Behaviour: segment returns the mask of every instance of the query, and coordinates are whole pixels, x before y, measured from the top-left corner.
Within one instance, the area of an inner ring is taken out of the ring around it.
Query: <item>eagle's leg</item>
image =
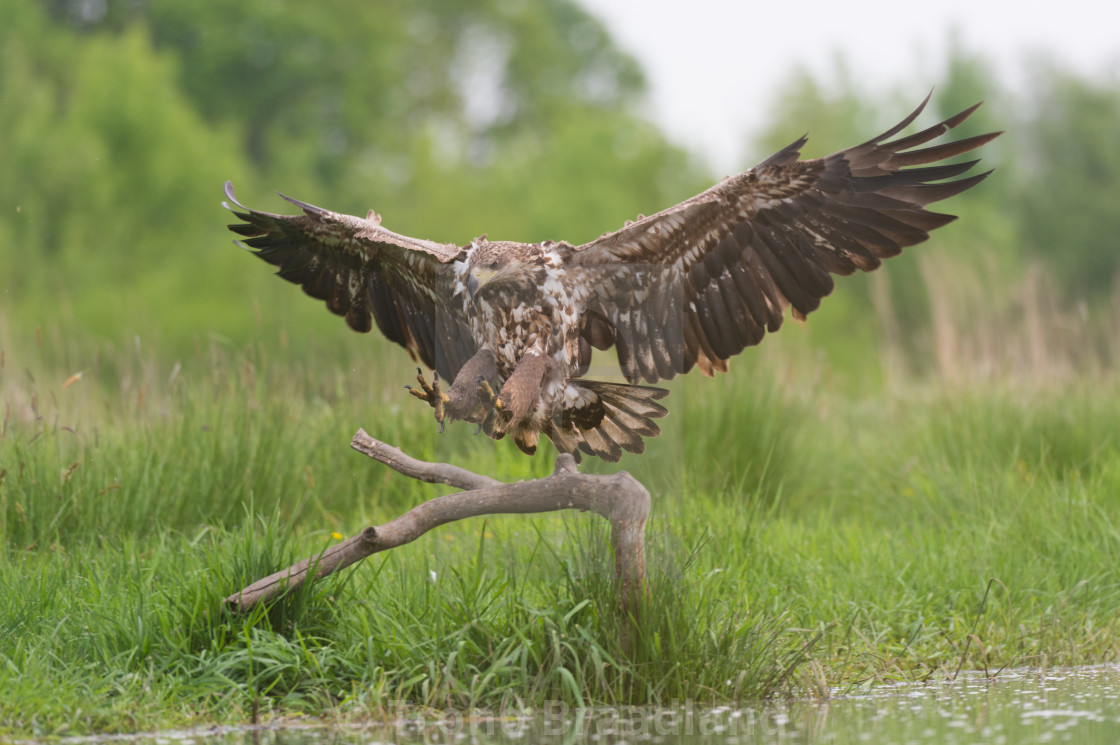
[[[550,358],[536,351],[531,351],[524,356],[502,387],[499,395],[494,400],[494,407],[509,413],[510,417],[506,428],[510,429],[517,425],[540,399],[543,379],[550,365]]]
[[[499,398],[499,394],[495,393],[489,382],[484,378],[480,377],[477,382],[478,386],[478,394],[479,400],[486,408],[491,409],[502,410],[503,406]]]
[[[431,405],[435,411],[435,417],[442,431],[446,420],[446,406],[450,399],[449,394],[442,391],[442,386],[439,380],[438,371],[433,371],[433,380],[430,385],[423,375],[421,368],[417,368],[417,378],[420,388],[415,388],[409,385],[404,386],[411,395]]]
[[[437,408],[437,420],[441,420],[441,426],[446,419],[475,422],[483,425],[493,408],[493,396],[486,397],[483,391],[490,390],[491,381],[498,382],[499,378],[496,356],[487,349],[482,349],[469,359],[459,371],[447,392],[440,394],[438,400],[431,404]],[[420,392],[413,392],[417,397],[427,400]]]
[[[448,390],[444,391],[437,371],[433,375],[430,385],[424,377],[421,369],[416,370],[419,387],[405,386],[410,394],[432,406],[442,431],[448,419],[480,423],[488,434],[496,430],[493,416],[497,411],[494,405],[498,397],[494,395],[492,384],[500,382],[496,358],[490,350],[482,349],[467,361],[460,370]]]
[[[481,349],[465,363],[457,375],[449,391],[448,409],[453,419],[472,421],[482,421],[492,405],[492,399],[485,396],[483,391],[490,388],[490,382],[499,380],[496,356],[489,350]]]

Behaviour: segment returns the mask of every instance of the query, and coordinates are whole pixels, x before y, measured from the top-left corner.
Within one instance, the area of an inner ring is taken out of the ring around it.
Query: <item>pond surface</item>
[[[830,700],[769,702],[745,708],[682,706],[659,709],[630,707],[571,710],[560,704],[528,717],[451,717],[443,720],[403,719],[388,726],[332,729],[300,727],[170,733],[127,739],[149,745],[374,745],[381,743],[463,743],[483,745],[522,743],[618,745],[649,742],[679,745],[793,743],[894,743],[935,744],[1120,743],[1120,666],[1109,665],[1063,670],[1007,670],[992,680],[977,673],[962,674],[956,681],[878,687],[866,694],[833,696]]]

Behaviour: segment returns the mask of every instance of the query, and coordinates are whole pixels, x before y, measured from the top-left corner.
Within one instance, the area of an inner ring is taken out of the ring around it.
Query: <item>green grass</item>
[[[347,448],[358,426],[421,457],[449,461],[510,481],[550,472],[551,456],[522,457],[511,444],[473,437],[467,424],[438,435],[429,413],[400,390],[413,372],[403,355],[366,342],[302,357],[204,343],[191,358],[166,359],[142,346],[74,345],[49,338],[5,351],[0,377],[4,418],[0,431],[0,737],[129,730],[298,714],[346,719],[383,716],[399,705],[439,708],[538,706],[556,698],[571,704],[743,700],[950,674],[959,666],[992,669],[1011,664],[1078,664],[1114,659],[1120,647],[1120,529],[1120,384],[1106,379],[959,385],[913,381],[887,388],[837,383],[819,365],[790,374],[782,345],[766,348],[715,381],[690,376],[675,383],[664,435],[622,464],[650,487],[654,512],[646,535],[652,595],[630,648],[616,607],[606,527],[594,516],[495,517],[453,524],[245,617],[224,613],[220,598],[369,524],[380,523],[445,490],[405,479]]]

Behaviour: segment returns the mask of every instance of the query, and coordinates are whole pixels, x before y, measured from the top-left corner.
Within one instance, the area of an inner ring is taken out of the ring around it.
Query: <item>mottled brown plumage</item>
[[[787,307],[802,319],[834,288],[832,276],[874,270],[882,260],[928,238],[929,231],[956,219],[924,208],[972,187],[989,174],[960,177],[978,162],[927,165],[974,150],[999,134],[992,133],[921,148],[967,119],[976,106],[918,133],[890,141],[919,115],[929,98],[911,115],[873,140],[820,159],[799,160],[803,137],[748,171],[728,178],[695,197],[580,246],[548,241],[537,244],[476,240],[462,246],[413,239],[384,229],[373,211],[364,220],[294,201],[302,215],[276,215],[242,208],[227,182],[228,207],[245,223],[230,226],[251,249],[360,332],[377,328],[453,385],[446,392],[422,379],[415,394],[432,404],[441,423],[446,417],[476,422],[493,438],[509,432],[524,451],[534,452],[541,431],[563,452],[586,453],[617,461],[623,451],[642,452],[645,438],[660,433],[653,420],[665,415],[664,389],[641,386],[697,369],[708,375],[727,370],[727,360],[781,327]],[[593,351],[614,346],[627,385],[584,379]]]

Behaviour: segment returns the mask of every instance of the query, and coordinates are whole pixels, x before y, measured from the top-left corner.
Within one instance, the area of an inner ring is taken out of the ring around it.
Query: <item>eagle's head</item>
[[[466,260],[460,270],[459,279],[471,300],[502,294],[508,297],[530,297],[536,295],[542,282],[545,269],[541,252],[532,244],[505,241],[491,242],[482,237],[473,241],[467,252]]]

